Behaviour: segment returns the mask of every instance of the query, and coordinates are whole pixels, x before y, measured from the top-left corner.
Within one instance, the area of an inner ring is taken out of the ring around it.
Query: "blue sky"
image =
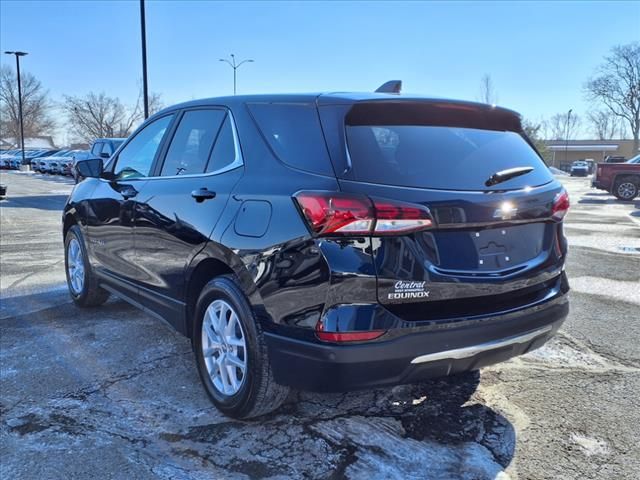
[[[533,120],[572,108],[581,115],[588,109],[580,88],[612,46],[640,39],[640,2],[336,2],[247,2],[161,1],[147,0],[147,34],[150,90],[160,93],[166,105],[186,100],[232,93],[232,71],[217,59],[232,52],[240,58],[253,58],[256,63],[244,65],[238,72],[238,93],[372,90],[388,79],[402,78],[406,92],[476,100],[482,74],[491,74],[501,104],[519,111]],[[30,52],[21,65],[39,78],[57,100],[64,94],[81,95],[95,90],[119,97],[125,102],[134,102],[141,81],[139,17],[138,1],[0,1],[0,41],[2,51],[20,49]],[[12,58],[2,54],[2,63],[13,63]]]

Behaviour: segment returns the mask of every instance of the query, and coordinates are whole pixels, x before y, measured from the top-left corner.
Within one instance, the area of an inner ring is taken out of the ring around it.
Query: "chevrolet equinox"
[[[475,103],[377,92],[238,96],[194,101],[170,107],[150,117],[105,163],[101,157],[79,161],[76,168],[85,180],[76,185],[62,213],[66,273],[70,295],[79,307],[97,307],[113,294],[163,320],[191,339],[201,380],[213,403],[225,414],[238,418],[256,417],[274,410],[284,401],[290,388],[320,391],[344,391],[408,383],[473,370],[531,351],[548,341],[568,315],[568,285],[564,269],[567,247],[562,221],[569,208],[569,196],[549,170],[523,129],[519,115],[511,110]]]

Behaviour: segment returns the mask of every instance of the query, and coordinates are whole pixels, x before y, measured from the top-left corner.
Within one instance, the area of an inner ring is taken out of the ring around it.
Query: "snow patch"
[[[598,368],[606,368],[610,363],[602,357],[592,352],[585,352],[567,343],[567,341],[560,336],[556,336],[540,348],[521,357],[522,360],[530,360],[536,362],[550,363],[554,366],[561,367]]]
[[[571,440],[578,445],[580,449],[585,455],[589,457],[595,455],[610,455],[610,450],[608,444],[603,440],[598,439],[581,434],[573,433],[571,436]]]
[[[311,427],[331,442],[337,444],[348,444],[356,446],[355,461],[347,467],[345,474],[347,478],[370,480],[372,472],[376,472],[378,478],[405,480],[412,479],[430,479],[453,478],[464,480],[496,479],[506,480],[510,478],[488,449],[478,443],[468,442],[448,445],[429,441],[420,441],[405,437],[404,429],[399,421],[389,418],[376,419],[374,424],[370,419],[362,417],[352,417],[320,422]]]

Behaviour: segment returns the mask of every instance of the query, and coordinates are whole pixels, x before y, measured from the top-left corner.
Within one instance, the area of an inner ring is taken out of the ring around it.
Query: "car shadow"
[[[281,409],[273,414],[247,422],[231,421],[190,427],[179,433],[162,433],[159,437],[169,443],[173,452],[180,454],[186,444],[190,446],[188,456],[213,465],[222,453],[229,461],[225,468],[255,478],[274,475],[335,478],[375,476],[383,464],[386,472],[385,478],[454,478],[493,479],[511,463],[515,451],[516,435],[513,425],[501,414],[489,407],[472,399],[481,379],[478,371],[393,388],[338,394],[295,393]],[[257,443],[263,455],[253,456],[249,463],[241,461],[248,445]],[[459,472],[474,472],[470,478]]]
[[[10,208],[27,208],[54,211],[62,211],[66,202],[68,195],[59,194],[49,195],[12,196],[11,196],[9,191],[8,194],[0,203],[0,204],[3,209]]]

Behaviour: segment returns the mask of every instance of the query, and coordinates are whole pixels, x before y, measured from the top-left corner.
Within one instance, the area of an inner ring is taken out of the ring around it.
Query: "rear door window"
[[[208,172],[215,172],[226,168],[235,163],[239,163],[239,152],[237,151],[231,117],[227,115],[218,133],[206,170]]]
[[[352,170],[348,175],[355,180],[365,182],[398,186],[455,190],[494,190],[515,189],[548,183],[553,177],[544,163],[523,137],[516,132],[444,126],[416,125],[346,125],[347,146]],[[533,166],[532,172],[506,181],[490,188],[485,186],[485,181],[496,172],[510,168]]]
[[[295,103],[256,103],[248,105],[249,109],[266,141],[280,161],[294,168],[324,175],[334,175],[315,104]]]
[[[111,142],[105,142],[101,153],[105,153],[109,155],[109,158],[112,154],[113,156],[114,151],[110,143]]]
[[[194,110],[185,112],[168,149],[161,172],[161,176],[169,176],[191,174],[200,174],[204,172],[215,141],[226,114],[224,110],[216,109]]]
[[[96,142],[92,147],[91,152],[93,155],[98,156],[99,156],[102,150],[103,143],[101,142]]]

